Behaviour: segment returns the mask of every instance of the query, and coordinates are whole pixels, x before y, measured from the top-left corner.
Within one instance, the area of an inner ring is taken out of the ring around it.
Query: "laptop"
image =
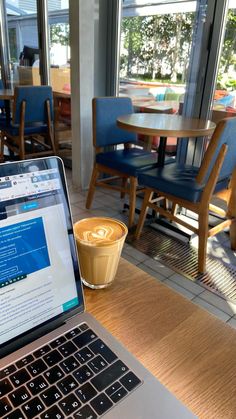
[[[95,419],[100,417],[116,419],[134,419],[169,418],[188,419],[196,417],[179,401],[85,310],[83,294],[63,164],[57,156],[39,159],[1,164],[0,171],[0,417],[6,419],[57,419],[70,418]]]

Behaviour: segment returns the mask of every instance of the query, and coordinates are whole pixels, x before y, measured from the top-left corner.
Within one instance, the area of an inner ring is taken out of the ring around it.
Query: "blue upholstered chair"
[[[128,132],[117,127],[116,121],[119,116],[127,114],[133,113],[133,106],[130,98],[122,97],[105,97],[103,98],[94,98],[92,102],[93,112],[93,143],[96,153],[94,166],[86,202],[86,208],[90,208],[93,198],[95,187],[99,186],[120,191],[123,198],[125,194],[129,194],[129,202],[130,206],[129,213],[129,227],[133,226],[134,218],[137,188],[138,185],[137,178],[139,171],[145,168],[150,168],[155,166],[157,161],[157,155],[139,148],[135,147],[136,141],[136,134]],[[114,178],[121,178],[121,186],[114,182]],[[112,179],[107,177],[107,175],[112,176]],[[117,149],[106,149],[110,147]],[[116,146],[123,146],[123,148]]]
[[[1,132],[1,157],[3,156],[4,144],[7,148],[21,159],[50,155],[55,154],[55,150],[53,136],[53,128],[52,124],[53,116],[53,103],[52,88],[49,86],[19,86],[15,88],[14,96],[13,119],[9,127],[3,128]]]
[[[207,239],[230,225],[231,248],[236,251],[236,143],[235,139],[236,135],[236,118],[226,118],[218,123],[205,154],[200,168],[190,166],[182,164],[175,163],[167,165],[163,168],[156,168],[143,171],[139,174],[138,179],[141,184],[143,184],[146,190],[139,220],[135,235],[139,239],[147,211],[149,207],[167,218],[180,224],[188,228],[199,236],[198,257],[198,266],[199,272],[204,273],[206,268]],[[194,227],[181,219],[176,215],[175,210],[177,204],[198,214],[198,227]],[[166,209],[158,206],[152,198],[154,191],[159,197],[162,196],[172,203],[172,208]],[[226,218],[216,226],[209,229],[208,222],[209,211]],[[223,210],[210,202],[213,195],[225,200],[227,204],[227,212]]]

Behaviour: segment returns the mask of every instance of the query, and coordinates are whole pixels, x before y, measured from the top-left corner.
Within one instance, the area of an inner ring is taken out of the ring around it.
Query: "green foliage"
[[[192,40],[192,32],[194,24],[194,13],[183,13],[185,12],[162,15],[146,16],[139,17],[123,18],[121,32],[122,32],[123,48],[121,55],[121,68],[123,76],[153,80],[161,80],[168,79],[174,82],[185,82],[186,78]],[[234,75],[236,71],[236,9],[229,9],[227,19],[227,23],[225,36],[218,73],[217,87],[230,90],[236,88],[236,81]]]
[[[174,77],[177,82],[177,73],[181,72],[181,82],[185,78],[192,33],[194,13],[182,13],[180,14],[172,14],[148,16],[140,16],[129,18],[123,18],[121,32],[122,32],[123,48],[121,56],[121,70],[128,76],[140,75],[144,73],[153,79],[165,77],[168,71],[170,79]]]
[[[58,24],[54,24],[50,25],[50,39],[52,44],[70,45],[69,44],[69,24],[64,24],[56,23]]]
[[[236,69],[236,35],[235,37],[236,31],[236,9],[229,9],[227,18],[227,22],[225,34],[224,42],[222,50],[219,68],[217,83],[217,88],[230,89],[234,90],[236,87],[236,81],[233,76],[228,74],[230,69],[234,73]]]

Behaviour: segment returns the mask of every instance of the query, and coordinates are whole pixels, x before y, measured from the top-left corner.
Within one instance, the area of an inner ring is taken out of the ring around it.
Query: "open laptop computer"
[[[84,312],[84,302],[67,191],[62,161],[55,157],[0,164],[0,375],[0,417],[11,419],[31,418],[50,419],[74,418],[93,419],[100,417],[116,419],[191,418],[196,417],[162,385],[116,340],[90,315]]]

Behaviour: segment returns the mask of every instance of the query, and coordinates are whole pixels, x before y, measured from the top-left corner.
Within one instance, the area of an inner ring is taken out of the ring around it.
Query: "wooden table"
[[[116,279],[110,288],[95,291],[87,288],[85,289],[86,309],[99,321],[137,357],[144,366],[148,369],[171,391],[200,418],[225,419],[236,418],[236,331],[232,328],[204,310],[181,296],[136,267],[126,261],[121,259]]]
[[[12,89],[0,89],[0,99],[5,100],[12,100],[14,97],[14,90]]]
[[[8,126],[10,123],[11,116],[10,107],[10,100],[13,100],[14,98],[14,90],[12,89],[0,89],[0,99],[5,101],[5,106],[6,118],[6,122]]]
[[[189,118],[179,115],[143,113],[136,113],[122,116],[117,119],[117,124],[119,127],[128,131],[139,133],[151,137],[156,136],[160,136],[160,143],[158,151],[158,166],[162,167],[164,165],[165,157],[165,153],[167,137],[186,138],[207,136],[212,134],[216,126],[215,123],[208,120],[204,120]]]

